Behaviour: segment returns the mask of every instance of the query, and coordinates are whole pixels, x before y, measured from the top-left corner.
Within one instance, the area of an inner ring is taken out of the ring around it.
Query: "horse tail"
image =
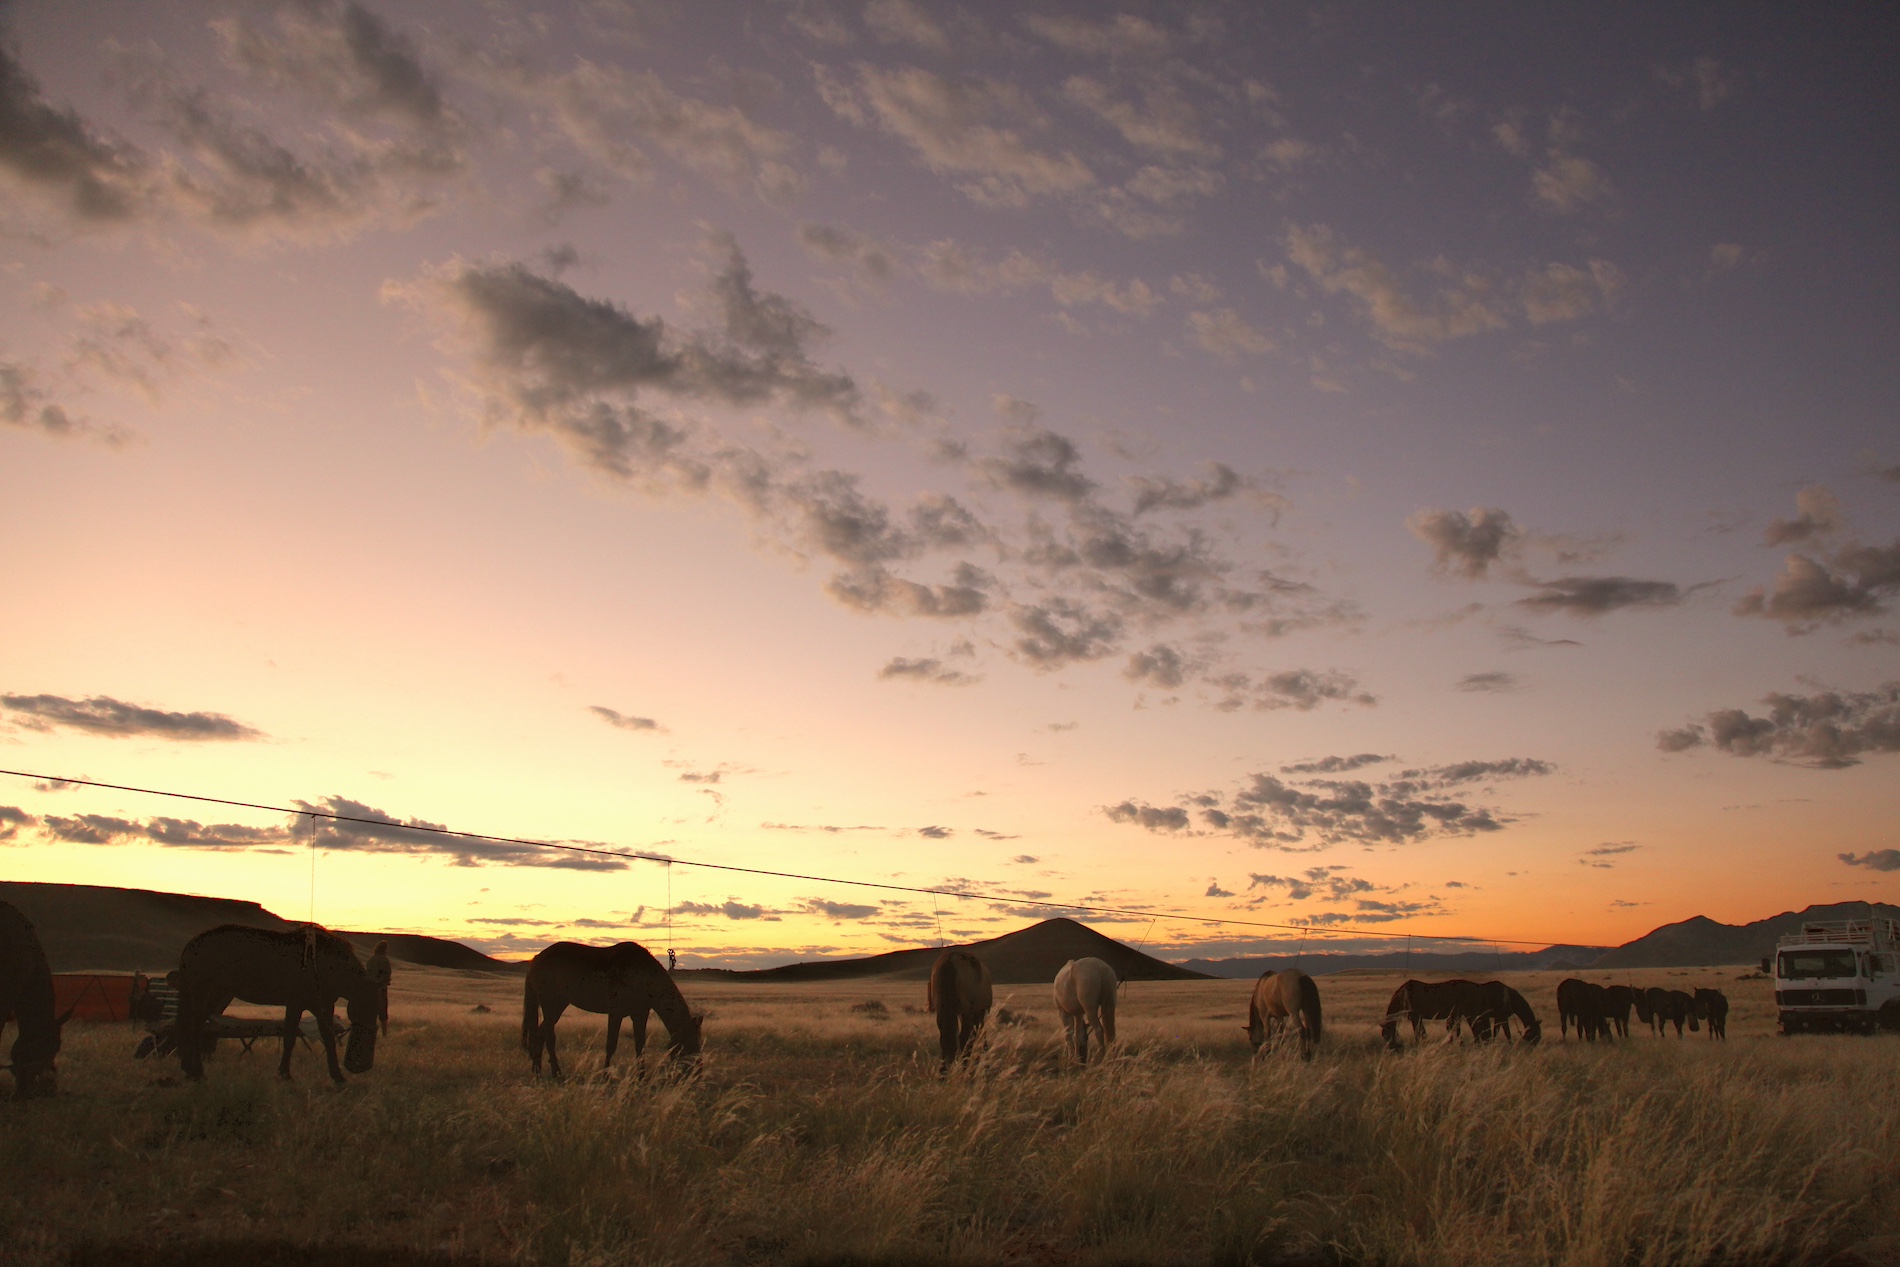
[[[539,1009],[538,996],[531,975],[524,977],[523,1002],[523,1014],[521,1040],[523,1049],[539,1060]]]
[[[1322,1037],[1322,1011],[1320,995],[1315,982],[1309,977],[1303,975],[1300,980],[1300,1009],[1310,1028],[1311,1039],[1317,1043]]]

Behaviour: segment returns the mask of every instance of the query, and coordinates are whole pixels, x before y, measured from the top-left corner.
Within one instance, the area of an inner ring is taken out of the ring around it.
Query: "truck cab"
[[[1805,923],[1799,933],[1780,937],[1774,958],[1763,963],[1764,972],[1772,970],[1781,1029],[1784,1034],[1830,1031],[1872,1033],[1878,1028],[1900,1029],[1900,920],[1872,917],[1868,919]]]

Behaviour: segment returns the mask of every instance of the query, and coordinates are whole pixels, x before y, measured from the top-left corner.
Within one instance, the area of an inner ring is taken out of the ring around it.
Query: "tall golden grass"
[[[134,1064],[127,1029],[98,1026],[70,1034],[56,1100],[0,1105],[0,1259],[34,1266],[146,1247],[228,1247],[238,1260],[265,1243],[326,1247],[348,1262],[371,1247],[462,1261],[561,1265],[854,1262],[1281,1262],[1652,1264],[1821,1261],[1841,1247],[1900,1228],[1900,1040],[1766,1037],[1758,1025],[1723,1044],[1642,1037],[1611,1047],[1549,1041],[1536,1048],[1432,1044],[1394,1057],[1380,1050],[1370,1022],[1394,980],[1328,981],[1329,1037],[1310,1065],[1281,1050],[1252,1061],[1240,1028],[1247,982],[1135,986],[1124,1000],[1125,1040],[1106,1063],[1082,1070],[1065,1063],[1041,986],[1001,1000],[1027,1023],[996,1026],[981,1057],[947,1080],[935,1075],[935,1034],[916,985],[686,988],[711,1005],[707,1057],[694,1077],[600,1070],[601,1018],[570,1012],[561,1029],[575,1074],[563,1083],[535,1082],[517,1045],[513,982],[413,974],[372,1073],[332,1090],[315,1055],[299,1053],[293,1085],[275,1081],[275,1054],[220,1052],[204,1085],[179,1085],[175,1065]]]

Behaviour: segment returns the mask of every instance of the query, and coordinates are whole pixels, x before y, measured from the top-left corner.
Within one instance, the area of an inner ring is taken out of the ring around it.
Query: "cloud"
[[[1345,294],[1357,301],[1361,315],[1372,325],[1376,337],[1395,349],[1420,353],[1439,343],[1503,328],[1508,324],[1501,301],[1486,278],[1461,271],[1441,260],[1423,270],[1437,279],[1436,292],[1427,302],[1413,298],[1390,268],[1360,249],[1344,244],[1328,226],[1289,227],[1285,239],[1288,258],[1328,294]]]
[[[1407,770],[1385,782],[1312,778],[1289,782],[1265,773],[1254,773],[1247,784],[1225,796],[1209,793],[1189,797],[1185,806],[1155,806],[1131,799],[1103,810],[1112,821],[1138,824],[1152,831],[1178,831],[1188,827],[1191,810],[1209,830],[1234,836],[1256,847],[1306,852],[1339,844],[1401,844],[1501,830],[1511,819],[1490,808],[1447,796],[1449,789],[1477,782],[1548,775],[1556,766],[1537,759],[1511,758],[1494,761],[1471,761]]]
[[[1124,677],[1133,682],[1150,684],[1163,689],[1175,689],[1183,684],[1189,663],[1176,648],[1163,644],[1156,644],[1145,650],[1131,655],[1124,670]]]
[[[1836,769],[1858,764],[1863,755],[1900,752],[1900,682],[1891,682],[1873,690],[1862,692],[1822,691],[1807,697],[1773,692],[1762,699],[1767,715],[1758,717],[1736,708],[1713,710],[1700,721],[1658,734],[1658,749],[1672,753],[1706,745],[1738,757],[1762,756],[1821,769]]]
[[[915,68],[888,71],[860,63],[855,89],[821,74],[819,90],[839,116],[862,126],[874,121],[887,132],[910,145],[927,167],[941,174],[970,178],[956,186],[974,201],[987,205],[1020,207],[1037,198],[1077,192],[1095,182],[1087,163],[1070,153],[1041,149],[1025,137],[1023,129],[1040,130],[1044,120],[1025,92],[996,80],[952,78]]]
[[[1796,494],[1797,515],[1791,519],[1774,519],[1764,533],[1764,543],[1771,546],[1799,544],[1817,538],[1830,536],[1840,531],[1843,525],[1840,503],[1837,497],[1824,486],[1815,485],[1802,488]]]
[[[1080,469],[1080,451],[1071,439],[1044,427],[1029,424],[1012,426],[1004,435],[1001,454],[979,460],[979,467],[995,485],[1034,498],[1046,498],[1069,503],[1079,503],[1097,487]]]
[[[980,678],[946,665],[936,658],[916,658],[893,657],[876,675],[883,680],[908,680],[948,686],[961,686],[973,684]]]
[[[1656,79],[1669,87],[1692,93],[1700,110],[1708,114],[1732,94],[1740,81],[1740,76],[1714,57],[1702,56],[1682,65],[1660,65],[1655,68]]]
[[[1034,864],[1040,861],[1039,857],[1032,855],[1023,854],[1012,857],[1010,861],[1015,864],[1026,865]]]
[[[954,834],[955,830],[937,825],[930,825],[916,829],[916,834],[927,839],[946,839]]]
[[[861,920],[879,914],[882,908],[877,906],[836,902],[820,898],[806,899],[804,908],[808,913],[820,915],[836,920]]]
[[[1221,887],[1217,879],[1211,879],[1203,896],[1213,898],[1233,898],[1236,894]]]
[[[1114,127],[1128,143],[1138,149],[1173,160],[1211,161],[1220,157],[1221,147],[1200,133],[1196,111],[1177,87],[1162,80],[1144,84],[1140,104],[1118,96],[1105,82],[1088,76],[1074,75],[1065,81],[1061,91],[1066,100]]]
[[[0,694],[0,706],[12,714],[16,723],[37,731],[57,727],[112,737],[138,737],[188,741],[246,741],[266,738],[263,733],[218,712],[174,712],[126,703],[103,695],[77,699],[45,694],[30,695]]]
[[[608,724],[619,729],[640,732],[648,732],[664,730],[657,721],[651,718],[623,714],[613,709],[597,705],[589,705],[589,710]]]
[[[1232,308],[1222,308],[1211,311],[1190,311],[1187,317],[1187,326],[1190,340],[1203,351],[1223,359],[1234,360],[1242,356],[1262,355],[1274,350],[1276,345],[1271,337],[1253,325]]]
[[[870,0],[864,11],[865,25],[882,41],[888,43],[902,43],[934,52],[947,52],[950,48],[949,36],[942,26],[915,0]]]
[[[1561,638],[1550,639],[1538,636],[1521,626],[1506,624],[1498,627],[1499,637],[1510,650],[1534,650],[1561,647],[1575,647],[1585,645],[1575,639]]]
[[[1532,185],[1535,198],[1548,208],[1563,215],[1612,201],[1614,190],[1608,177],[1599,165],[1589,159],[1552,149],[1544,165],[1533,172]]]
[[[899,261],[893,249],[874,238],[847,228],[809,222],[800,226],[797,237],[802,247],[813,257],[848,265],[860,287],[879,293],[898,275]]]
[[[1017,606],[1010,613],[1019,634],[1012,647],[1020,659],[1039,670],[1056,670],[1071,664],[1095,660],[1112,653],[1122,632],[1122,621],[1112,613],[1092,610],[1068,599],[1054,598],[1042,603]]]
[[[1631,842],[1614,842],[1604,844],[1584,851],[1578,860],[1580,865],[1598,869],[1612,869],[1616,864],[1608,860],[1639,850],[1641,846]]]
[[[1628,607],[1655,608],[1676,606],[1697,586],[1686,590],[1674,583],[1619,577],[1573,577],[1537,583],[1539,593],[1516,601],[1516,605],[1538,612],[1563,612],[1580,617],[1595,616]]]
[[[1491,671],[1466,675],[1457,682],[1457,689],[1466,692],[1489,693],[1508,693],[1516,691],[1521,683],[1519,677],[1511,672]]]
[[[72,413],[54,399],[40,383],[37,371],[29,364],[0,360],[0,424],[57,438],[81,437],[95,439],[115,447],[130,439],[129,433],[119,428],[100,426]]]
[[[1097,22],[1083,16],[1026,14],[1020,19],[1034,33],[1066,52],[1102,58],[1158,57],[1170,51],[1172,41],[1165,30],[1145,18],[1124,12]]]
[[[1223,693],[1215,706],[1226,712],[1246,706],[1265,711],[1290,708],[1304,713],[1329,702],[1345,702],[1367,707],[1376,705],[1377,698],[1358,689],[1358,682],[1352,675],[1336,670],[1321,672],[1305,669],[1295,669],[1253,677],[1237,672],[1210,677],[1208,681]]]
[[[0,842],[16,840],[22,829],[37,826],[40,821],[38,817],[19,807],[0,805]]]
[[[522,58],[465,57],[462,68],[474,79],[527,105],[551,120],[558,133],[583,155],[625,179],[645,183],[652,175],[648,147],[731,190],[749,190],[761,201],[775,206],[789,202],[804,188],[805,180],[787,161],[797,145],[791,135],[758,123],[739,106],[717,106],[672,90],[657,74],[577,58],[571,70],[555,72],[536,67]]]
[[[441,85],[425,67],[413,40],[391,30],[383,20],[358,3],[287,6],[276,12],[276,32],[268,32],[237,18],[212,21],[226,59],[272,87],[299,87],[327,106],[360,117],[392,120],[428,130],[448,131],[460,123],[445,103]]]
[[[1574,320],[1609,307],[1626,284],[1625,275],[1613,264],[1601,259],[1589,261],[1587,269],[1555,262],[1529,273],[1522,284],[1521,295],[1526,317],[1534,324]]]
[[[1350,756],[1330,756],[1310,761],[1280,766],[1281,773],[1304,774],[1338,773],[1349,772],[1370,765],[1395,760],[1393,756],[1370,753],[1363,753]]]
[[[136,147],[104,134],[71,109],[53,106],[43,98],[39,85],[4,45],[0,45],[0,176],[16,188],[55,204],[80,227],[126,222],[140,213],[149,196],[150,163]]]
[[[1900,849],[1889,848],[1860,854],[1842,853],[1838,855],[1839,860],[1851,866],[1858,866],[1885,872],[1900,871]]]
[[[1410,532],[1434,550],[1433,569],[1441,574],[1476,579],[1484,578],[1492,565],[1521,549],[1524,535],[1506,511],[1494,508],[1475,508],[1467,512],[1444,510],[1420,510],[1410,517],[1405,524]]]
[[[1891,596],[1900,591],[1900,539],[1889,546],[1870,546],[1848,538],[1830,554],[1789,553],[1784,559],[1782,569],[1771,586],[1752,589],[1732,608],[1736,615],[1759,616],[1782,621],[1792,635],[1810,632],[1824,624],[1886,613]],[[1773,521],[1766,532],[1766,544],[1816,543],[1827,538],[1839,538],[1845,531],[1837,499],[1823,486],[1810,486],[1797,493],[1797,516]]]
[[[741,903],[734,897],[721,904],[712,904],[689,901],[676,903],[673,909],[675,914],[722,915],[732,921],[743,921],[767,919],[776,920],[778,916],[769,914],[761,905]]]
[[[1187,810],[1177,807],[1157,807],[1127,800],[1116,805],[1105,808],[1104,812],[1112,821],[1136,824],[1152,832],[1179,831],[1189,827],[1189,816]]]

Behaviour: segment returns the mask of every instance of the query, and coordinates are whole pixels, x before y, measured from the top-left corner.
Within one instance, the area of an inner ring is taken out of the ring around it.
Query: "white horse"
[[[1106,1057],[1107,1045],[1115,1040],[1115,1009],[1119,981],[1110,965],[1097,958],[1087,957],[1066,962],[1055,978],[1054,997],[1067,1029],[1069,1045],[1083,1064],[1088,1060],[1088,1032],[1093,1027],[1102,1053]]]

